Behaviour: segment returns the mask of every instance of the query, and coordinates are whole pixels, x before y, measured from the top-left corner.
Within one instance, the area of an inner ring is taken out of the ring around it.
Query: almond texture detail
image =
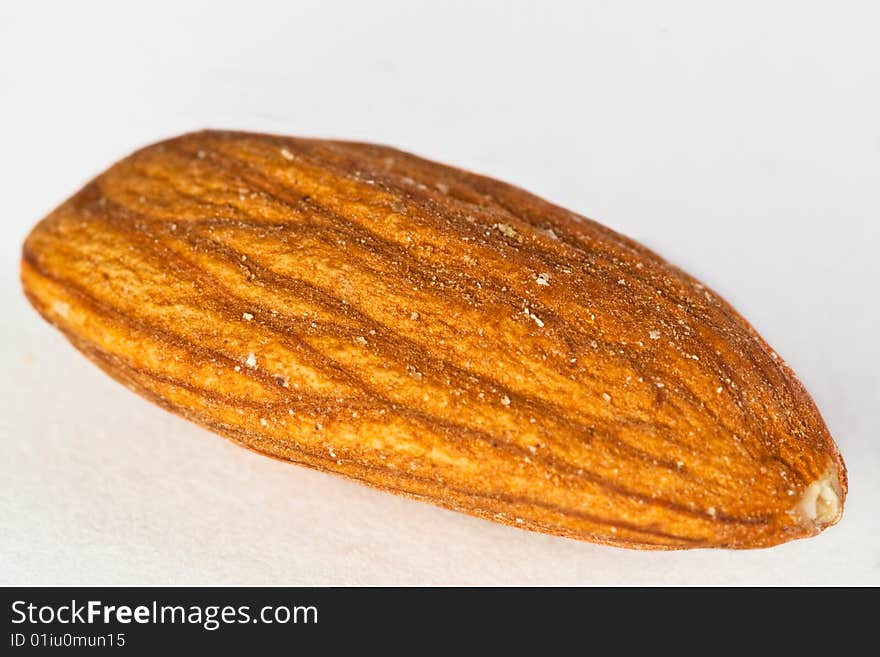
[[[633,240],[510,185],[382,146],[209,130],[146,147],[109,168],[36,226],[24,243],[21,275],[25,292],[36,309],[90,359],[138,394],[259,453],[352,478],[371,486],[521,528],[632,548],[761,547],[815,534],[840,518],[847,486],[844,463],[815,405],[792,371],[740,315],[712,291]]]

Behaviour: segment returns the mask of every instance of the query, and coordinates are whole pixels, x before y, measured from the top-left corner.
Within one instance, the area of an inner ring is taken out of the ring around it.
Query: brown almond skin
[[[24,243],[20,278],[34,307],[112,377],[160,405],[260,453],[356,479],[374,487],[517,527],[595,542],[633,548],[764,547],[817,533],[840,518],[847,486],[845,465],[812,399],[790,369],[732,307],[706,287],[634,241],[517,188],[383,146],[208,130],[146,147],[111,167],[38,224]]]

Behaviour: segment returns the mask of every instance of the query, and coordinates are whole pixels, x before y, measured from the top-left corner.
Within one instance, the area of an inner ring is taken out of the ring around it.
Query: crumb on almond
[[[504,223],[497,223],[492,226],[504,236],[510,238],[514,238],[518,236],[517,230],[508,224]]]

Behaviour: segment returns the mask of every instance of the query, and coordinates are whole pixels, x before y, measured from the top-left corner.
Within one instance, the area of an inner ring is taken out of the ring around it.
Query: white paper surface
[[[880,264],[880,45],[876,2],[599,3],[257,2],[155,2],[147,3],[3,3],[0,7],[0,308],[0,584],[880,584]],[[398,498],[329,476],[254,455],[147,403],[103,375],[32,311],[20,293],[17,272],[20,244],[30,226],[94,175],[138,146],[202,126],[378,141],[513,182],[641,240],[725,295],[793,366],[815,398],[849,465],[850,491],[843,522],[816,538],[761,551],[630,552],[520,531]]]

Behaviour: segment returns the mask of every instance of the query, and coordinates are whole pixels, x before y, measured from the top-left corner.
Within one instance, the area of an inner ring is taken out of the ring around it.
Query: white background
[[[339,584],[880,584],[880,87],[880,5],[874,2],[420,2],[152,2],[3,2],[0,9],[0,284],[0,583]],[[850,493],[842,523],[816,538],[762,551],[630,552],[520,531],[383,494],[346,481],[253,455],[140,399],[99,372],[30,309],[19,290],[17,272],[20,244],[30,226],[108,164],[147,143],[202,126],[378,141],[513,182],[645,242],[725,295],[793,366],[814,396],[850,467]]]

